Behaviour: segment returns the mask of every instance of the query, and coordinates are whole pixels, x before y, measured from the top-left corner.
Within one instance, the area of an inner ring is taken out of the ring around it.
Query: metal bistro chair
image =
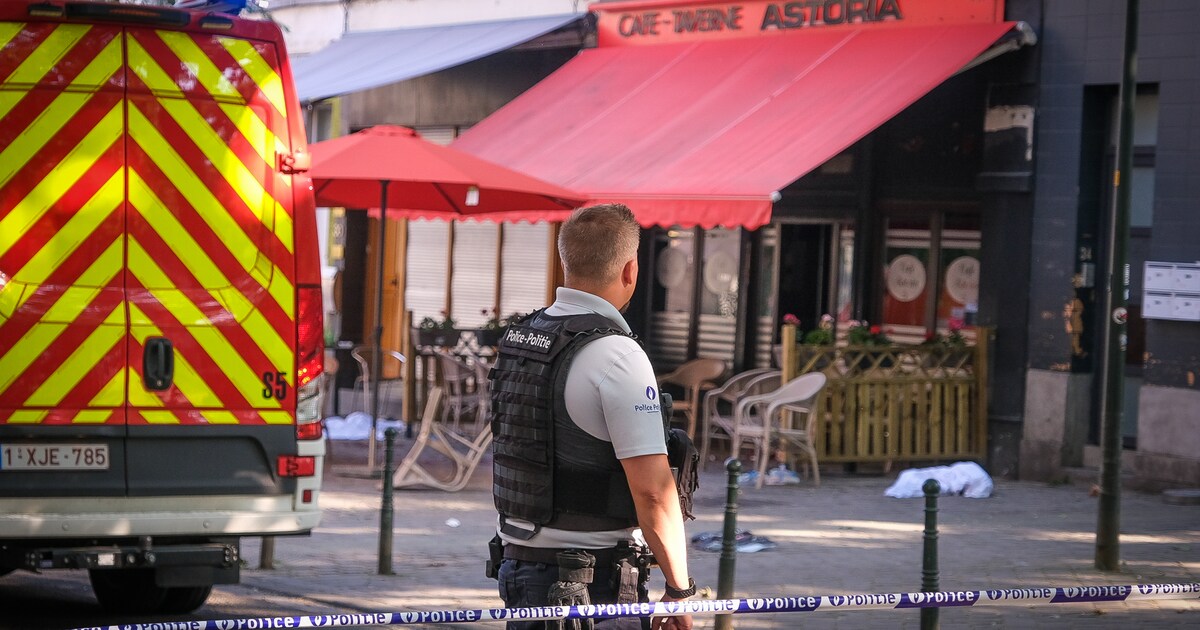
[[[491,365],[480,358],[476,358],[472,364],[475,380],[476,412],[475,431],[480,431],[490,423],[490,397],[491,383],[489,377]]]
[[[823,373],[815,372],[802,375],[770,393],[746,397],[739,402],[736,408],[732,450],[736,454],[746,442],[754,446],[757,460],[758,477],[755,487],[762,488],[771,451],[770,447],[773,434],[779,438],[781,446],[786,442],[794,444],[809,456],[814,484],[819,486],[820,481],[816,449],[813,443],[816,423],[816,414],[812,413],[811,405],[826,383],[826,377]],[[803,428],[796,428],[784,422],[787,412],[803,413],[805,417]]]
[[[397,400],[396,387],[403,393],[404,355],[397,351],[385,349],[382,351],[381,370],[385,375],[392,369],[397,376],[393,378],[380,377],[378,381],[380,396],[380,416],[398,418],[399,414],[391,415],[384,412],[390,404]],[[374,348],[368,345],[360,345],[351,350],[351,355],[359,367],[359,375],[355,381],[354,387],[358,393],[361,411],[371,414],[371,380],[377,376],[371,373]]]
[[[702,466],[707,464],[710,447],[714,438],[730,439],[734,432],[735,414],[738,401],[746,396],[763,394],[777,389],[780,384],[781,372],[775,369],[765,368],[756,368],[734,375],[721,386],[706,393],[701,417],[700,454]]]
[[[476,413],[480,400],[476,393],[476,377],[475,370],[463,360],[446,351],[437,351],[436,354],[441,374],[439,384],[443,389],[445,397],[442,406],[442,422],[458,425],[466,414]]]
[[[683,388],[683,397],[673,402],[673,411],[684,414],[687,419],[687,434],[695,441],[698,416],[702,402],[700,398],[702,391],[715,387],[715,382],[725,371],[726,365],[723,360],[711,358],[698,358],[686,362],[670,373],[658,377],[659,385],[673,384]]]

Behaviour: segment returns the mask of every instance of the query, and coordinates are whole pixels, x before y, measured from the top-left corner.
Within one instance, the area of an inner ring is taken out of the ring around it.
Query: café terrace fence
[[[820,462],[873,462],[922,461],[985,458],[987,446],[988,358],[994,330],[977,327],[975,345],[865,346],[820,346],[797,344],[796,327],[784,326],[781,334],[783,382],[807,372],[821,371],[828,377],[827,384],[817,398],[813,411],[817,415],[814,442]]]

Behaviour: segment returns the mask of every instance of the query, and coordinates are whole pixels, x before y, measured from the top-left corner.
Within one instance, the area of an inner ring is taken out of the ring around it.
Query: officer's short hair
[[[558,251],[567,277],[603,282],[609,282],[615,279],[624,263],[635,256],[638,248],[640,228],[631,210],[626,205],[613,203],[597,205],[578,209],[562,224],[558,239]]]

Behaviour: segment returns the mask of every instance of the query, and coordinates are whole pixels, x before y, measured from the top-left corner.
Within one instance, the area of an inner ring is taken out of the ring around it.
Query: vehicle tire
[[[179,587],[168,587],[166,595],[158,610],[165,614],[183,614],[192,612],[204,604],[211,592],[212,585],[205,586]]]
[[[158,612],[163,604],[169,589],[156,585],[154,569],[130,569],[112,570],[89,569],[89,576],[93,591],[100,605],[109,612],[128,614],[144,614]]]

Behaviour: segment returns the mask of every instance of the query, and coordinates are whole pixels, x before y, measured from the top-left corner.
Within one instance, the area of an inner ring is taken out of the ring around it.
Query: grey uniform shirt
[[[650,360],[636,341],[624,336],[610,335],[589,343],[578,352],[568,369],[564,392],[566,408],[572,420],[594,438],[612,443],[617,459],[623,459],[650,454],[666,454],[664,432],[659,406],[657,382]],[[543,527],[532,539],[523,542],[501,534],[506,542],[532,547],[567,548],[573,547],[597,549],[615,546],[619,541],[634,539],[636,528],[591,532],[579,532]],[[595,295],[568,288],[558,288],[555,302],[545,311],[549,315],[558,316],[596,313],[611,320],[626,332],[630,331],[627,322],[611,303]],[[508,524],[533,530],[533,524],[517,519],[508,519]]]

